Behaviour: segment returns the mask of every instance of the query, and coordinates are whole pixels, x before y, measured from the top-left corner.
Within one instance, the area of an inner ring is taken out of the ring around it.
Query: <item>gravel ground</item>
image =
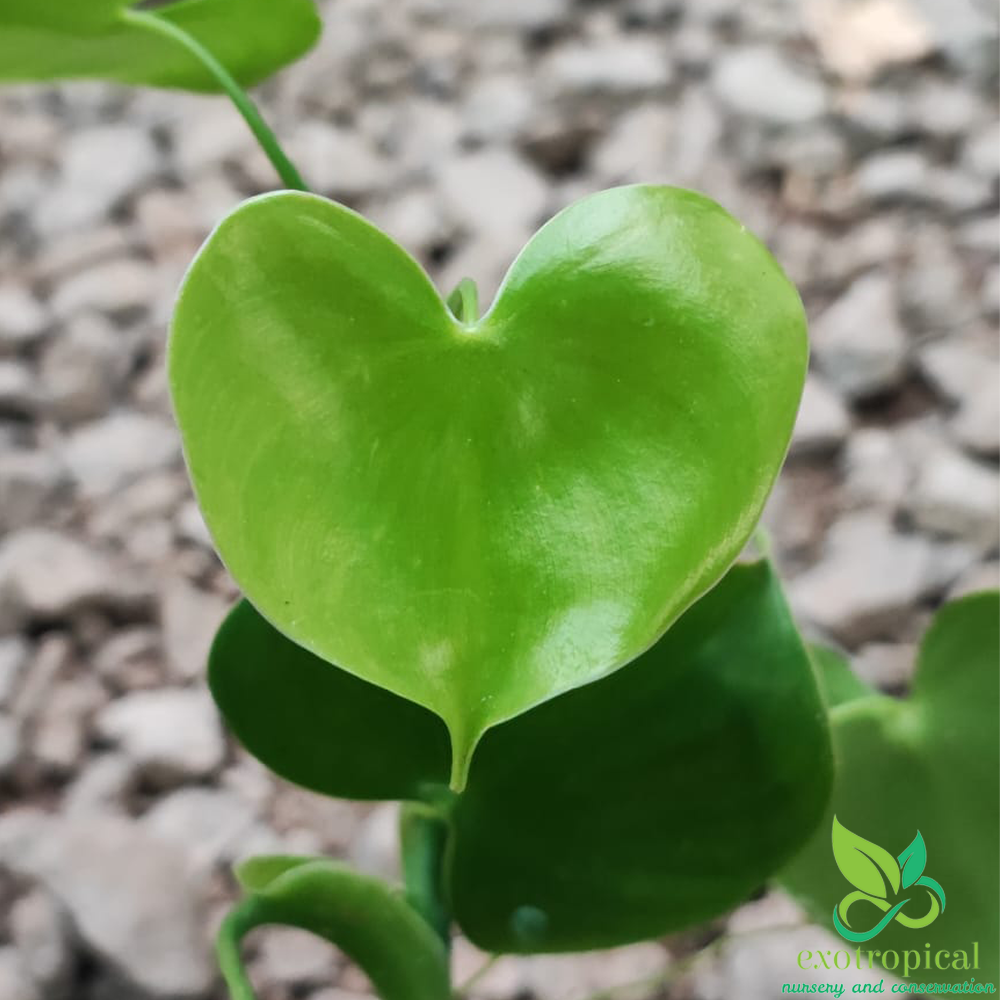
[[[997,21],[993,5],[972,0],[577,0],[341,0],[325,7],[326,35],[315,53],[261,90],[263,107],[313,187],[368,214],[422,260],[443,288],[470,274],[487,302],[508,262],[539,222],[582,193],[642,179],[702,188],[767,240],[800,287],[812,321],[813,364],[789,462],[765,517],[802,623],[853,651],[861,674],[889,691],[906,688],[915,642],[932,609],[950,594],[998,582],[998,509],[998,192]],[[207,943],[231,893],[228,863],[255,850],[327,851],[384,874],[393,873],[394,808],[327,802],[272,779],[223,734],[201,679],[207,643],[236,591],[214,556],[184,476],[163,375],[165,324],[181,274],[210,227],[241,198],[275,186],[271,168],[225,100],[86,84],[0,90],[0,1000],[206,1000],[220,996]],[[610,986],[678,970],[674,999],[761,1000],[775,996],[806,931],[780,929],[800,919],[788,902],[773,895],[741,909],[727,921],[736,938],[679,972],[698,935],[602,955],[500,962],[477,990],[480,998],[573,1000]],[[364,980],[324,946],[290,931],[258,936],[251,968],[267,1000],[355,1000],[366,995]],[[469,975],[481,958],[459,942],[456,964]],[[650,985],[620,996],[642,1000],[669,994]]]

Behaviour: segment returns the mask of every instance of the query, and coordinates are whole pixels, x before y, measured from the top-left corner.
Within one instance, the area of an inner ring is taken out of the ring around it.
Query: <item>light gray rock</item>
[[[880,152],[866,159],[858,170],[855,179],[858,192],[863,199],[876,205],[899,203],[926,202],[930,198],[932,172],[929,162],[920,151],[903,149]]]
[[[610,183],[658,182],[665,176],[672,161],[672,140],[674,136],[674,121],[671,111],[659,104],[652,103],[639,106],[624,113],[594,151],[592,159],[595,171],[604,180]]]
[[[972,566],[961,575],[949,592],[947,600],[953,600],[965,595],[982,591],[1000,589],[1000,561],[994,560],[984,563],[980,563]]]
[[[943,228],[927,226],[916,235],[909,248],[909,258],[900,286],[900,296],[902,313],[911,328],[937,334],[959,328],[976,318],[977,305],[965,265],[950,244],[948,231]]]
[[[982,180],[995,181],[1000,173],[1000,124],[994,121],[974,132],[965,140],[962,151],[962,166],[971,174]],[[0,316],[2,316],[2,304],[0,304]]]
[[[963,399],[959,410],[950,423],[953,432],[957,440],[965,447],[974,452],[993,458],[1000,454],[1000,396],[996,389],[996,380],[991,384],[983,380],[977,383]]]
[[[827,111],[828,99],[825,87],[819,79],[796,65],[777,49],[765,46],[751,46],[731,51],[720,58],[712,78],[714,92],[723,105],[733,114],[774,127],[798,127],[822,118]]]
[[[75,965],[74,943],[66,914],[49,892],[39,887],[18,899],[11,908],[8,920],[11,938],[30,978],[47,1000],[71,1000],[70,981]]]
[[[12,705],[17,691],[28,665],[31,651],[29,643],[20,635],[0,638],[0,710]]]
[[[120,490],[142,476],[177,463],[181,454],[179,435],[175,427],[163,419],[127,410],[121,410],[75,429],[67,438],[61,452],[62,458],[82,494],[88,497],[100,497]]]
[[[366,136],[358,132],[319,121],[308,120],[299,124],[287,141],[288,153],[314,190],[333,196],[352,199],[367,195],[387,184],[390,174],[389,164],[375,149]]]
[[[156,629],[140,626],[115,631],[92,655],[91,664],[95,672],[113,691],[120,692],[152,688],[162,684],[165,679],[160,633]]]
[[[51,512],[51,508],[66,482],[65,471],[50,452],[41,450],[15,449],[0,449],[0,535],[46,519]]]
[[[910,613],[917,603],[928,597],[942,594],[973,559],[972,551],[964,545],[935,543],[920,535],[906,535],[897,531],[888,517],[875,512],[865,512],[847,516],[835,524],[828,534],[821,561],[794,579],[790,588],[792,606],[800,617],[849,645],[878,637],[885,630],[899,630],[901,618]]]
[[[669,84],[673,75],[673,68],[666,49],[658,39],[635,36],[617,38],[611,37],[594,41],[566,43],[553,51],[545,61],[540,71],[544,86],[557,95],[597,94],[623,96],[660,90]]]
[[[532,31],[550,26],[566,19],[569,13],[570,3],[566,0],[479,0],[474,4],[460,3],[452,5],[457,16],[468,22],[471,27],[481,29],[501,29],[523,31]]]
[[[254,965],[263,979],[283,985],[287,988],[298,990],[327,985],[335,979],[339,964],[336,952],[328,942],[304,931],[289,927],[273,927],[267,929],[261,937]]]
[[[818,369],[839,392],[849,399],[865,398],[896,387],[904,374],[907,361],[906,337],[899,320],[895,288],[889,276],[876,272],[860,276],[842,296],[820,315],[812,327],[812,345]]]
[[[4,778],[13,772],[21,757],[23,746],[21,735],[21,728],[18,721],[0,711],[0,779]]]
[[[381,878],[396,880],[400,877],[399,856],[399,808],[397,803],[383,803],[378,805],[368,814],[351,846],[350,862],[360,870]]]
[[[124,815],[128,798],[139,778],[138,770],[134,761],[120,753],[102,753],[86,762],[76,779],[68,787],[62,803],[63,812],[69,817],[79,814],[96,813],[103,815],[114,813]]]
[[[823,454],[837,448],[845,442],[850,428],[850,417],[842,399],[819,377],[810,373],[806,381],[792,438],[790,454],[796,456]]]
[[[154,306],[158,297],[167,290],[160,285],[154,266],[136,256],[98,263],[69,277],[60,283],[51,301],[53,310],[60,319],[66,320],[84,311],[94,311],[115,315],[146,310]]]
[[[199,589],[183,579],[173,579],[163,590],[160,604],[166,662],[170,674],[175,680],[186,681],[203,675],[206,669],[209,650],[218,628],[229,609],[229,603],[215,594]]]
[[[462,123],[464,134],[474,141],[496,144],[511,141],[525,126],[533,111],[534,101],[528,81],[522,76],[512,73],[490,75],[474,82],[465,96],[462,109]]]
[[[216,978],[205,935],[207,908],[205,883],[190,874],[184,851],[157,838],[138,824],[122,817],[92,814],[75,816],[73,821],[23,810],[0,817],[0,862],[17,874],[40,880],[66,911],[84,946],[143,998],[150,1000],[205,1000]]]
[[[249,855],[254,848],[247,849],[249,845],[264,843],[258,818],[250,805],[233,791],[205,788],[182,788],[159,800],[142,818],[143,825],[156,836],[186,849],[190,863],[204,875],[219,864],[230,864]],[[271,844],[277,846],[277,838],[272,836]]]
[[[844,457],[844,495],[847,506],[860,508],[877,507],[891,512],[899,508],[912,482],[914,473],[909,456],[902,447],[896,435],[881,427],[857,429],[848,441]]]
[[[906,505],[916,524],[929,532],[966,540],[986,551],[995,548],[1000,541],[1000,483],[995,470],[942,444],[922,455],[918,474],[908,497]]]
[[[31,978],[21,955],[17,949],[11,946],[0,946],[0,1000],[42,1000],[41,995]]]
[[[83,609],[98,607],[134,611],[146,605],[149,595],[130,572],[125,572],[116,562],[70,537],[44,529],[27,529],[11,534],[0,546],[0,629],[12,629],[29,622],[64,621]]]
[[[46,773],[62,776],[70,774],[78,767],[87,747],[89,718],[108,700],[104,688],[92,675],[84,674],[57,684],[45,702],[33,728],[30,747],[32,758]]]
[[[129,693],[108,706],[97,716],[96,729],[106,739],[119,746],[124,753],[134,761],[150,781],[164,786],[209,776],[221,766],[225,753],[225,743],[217,711],[206,691],[192,689],[162,689]]]
[[[57,184],[35,213],[34,223],[44,235],[51,236],[57,233],[86,227],[103,219],[110,209],[134,191],[157,171],[159,157],[152,139],[142,130],[126,124],[115,124],[85,129],[69,135],[61,151],[60,176]]]
[[[543,215],[547,199],[547,187],[538,172],[522,158],[505,149],[485,149],[452,159],[443,166],[438,177],[438,193],[446,210],[455,223],[481,239],[505,238],[505,243],[520,243],[526,231],[531,231]]]
[[[861,679],[873,687],[887,691],[900,691],[907,687],[914,673],[917,656],[917,648],[911,643],[894,643],[876,642],[863,645],[851,660],[852,669]]]
[[[28,416],[37,412],[40,408],[42,398],[37,380],[29,364],[14,360],[0,360],[0,413]]]
[[[77,422],[102,415],[110,409],[128,371],[132,360],[128,341],[102,315],[85,314],[80,316],[50,344],[42,356],[40,370],[45,412],[61,422]]]
[[[15,352],[36,342],[45,333],[51,321],[49,312],[36,297],[21,285],[9,284],[0,284],[0,355]]]

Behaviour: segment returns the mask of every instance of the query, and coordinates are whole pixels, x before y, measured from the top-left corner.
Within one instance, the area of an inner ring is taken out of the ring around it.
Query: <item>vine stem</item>
[[[275,168],[285,187],[292,190],[309,191],[308,187],[295,167],[282,149],[274,133],[266,123],[257,107],[247,93],[217,58],[194,37],[175,23],[151,12],[126,9],[120,15],[128,23],[145,30],[156,33],[180,45],[196,58],[213,76],[243,117],[257,141]]]

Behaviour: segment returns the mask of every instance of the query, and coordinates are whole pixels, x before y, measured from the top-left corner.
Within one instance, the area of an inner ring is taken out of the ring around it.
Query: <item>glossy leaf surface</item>
[[[1000,822],[997,811],[997,790],[1000,785],[1000,722],[1000,596],[993,592],[964,597],[939,611],[922,643],[911,696],[902,701],[875,693],[840,704],[831,714],[837,772],[830,812],[804,851],[782,875],[782,883],[805,903],[815,919],[829,928],[832,911],[850,887],[832,858],[830,832],[834,813],[842,823],[899,856],[903,877],[897,894],[890,892],[887,903],[911,899],[868,947],[901,952],[907,949],[965,951],[972,962],[972,942],[978,942],[980,961],[976,982],[996,982],[1000,974],[998,900],[1000,893]],[[969,976],[955,971],[949,978],[935,968],[910,972],[915,981],[962,981]],[[871,927],[882,914],[872,910],[865,925],[860,904],[855,929]],[[937,908],[940,912],[931,922],[923,923]]]
[[[465,933],[487,950],[556,951],[621,944],[691,924],[736,904],[767,878],[809,834],[825,806],[831,767],[825,717],[811,668],[771,570],[760,564],[736,567],[651,649],[616,674],[557,698],[488,732],[476,753],[467,788],[450,809],[454,830],[446,875],[455,914]],[[212,654],[212,687],[220,706],[250,751],[288,778],[334,795],[371,781],[373,789],[389,789],[396,769],[432,798],[447,765],[435,760],[422,781],[411,769],[412,743],[394,739],[386,722],[416,708],[300,651],[280,634],[261,642],[269,626],[244,604],[227,622]],[[246,642],[224,636],[247,628]],[[328,724],[355,716],[349,725]]]
[[[171,40],[128,21],[125,13],[133,6],[124,0],[0,0],[0,80],[42,80],[66,78],[95,78],[120,82],[205,91],[217,91],[218,85],[197,60]],[[156,15],[179,26],[205,46],[244,86],[256,83],[297,58],[314,44],[321,27],[313,0],[180,0],[156,9]]]
[[[219,935],[220,963],[234,997],[251,995],[238,953],[241,938],[256,926],[277,924],[302,928],[330,941],[365,971],[382,1000],[450,1000],[448,959],[444,946],[432,929],[403,899],[401,895],[381,881],[323,858],[257,857],[244,864],[236,874],[250,894],[230,913]]]
[[[487,316],[469,324],[456,321],[417,263],[357,213],[315,196],[286,192],[250,200],[223,221],[188,272],[174,317],[170,351],[170,383],[195,490],[221,556],[254,605],[292,640],[356,675],[429,708],[447,721],[455,749],[454,785],[462,786],[471,749],[486,728],[627,663],[652,644],[683,610],[718,579],[746,541],[784,456],[804,377],[807,339],[799,297],[762,244],[716,204],[689,191],[639,186],[602,192],[561,212],[523,249]]]

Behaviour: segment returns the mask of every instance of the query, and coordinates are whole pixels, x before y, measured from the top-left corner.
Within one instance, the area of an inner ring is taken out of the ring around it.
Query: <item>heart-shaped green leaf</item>
[[[926,945],[933,959],[941,949],[949,952],[942,966],[910,970],[910,979],[936,982],[965,979],[961,955],[968,955],[969,970],[980,983],[1000,979],[1000,821],[996,807],[1000,787],[1000,596],[995,592],[970,595],[939,610],[922,643],[911,696],[902,701],[873,692],[843,702],[830,712],[837,770],[831,808],[823,824],[780,880],[827,927],[847,887],[829,848],[833,814],[887,848],[899,851],[906,890],[899,895],[913,898],[867,947],[903,953],[907,948],[923,954]],[[859,909],[851,927],[862,933],[875,925],[882,912],[872,912],[866,925]],[[981,961],[978,972],[972,970],[974,941]],[[920,830],[920,844],[915,846],[914,832]]]
[[[442,941],[399,893],[377,879],[358,873],[325,858],[257,857],[243,864],[237,874],[241,883],[250,893],[225,919],[219,935],[220,964],[234,998],[253,996],[240,959],[240,941],[251,929],[268,923],[299,927],[324,938],[341,949],[365,971],[382,1000],[450,1000],[448,960]]]
[[[128,15],[135,5],[123,0],[0,0],[0,80],[42,80],[62,78],[89,78],[201,91],[218,91],[219,83],[192,55],[175,42]],[[156,16],[177,25],[206,47],[242,85],[257,83],[304,53],[317,39],[321,27],[313,0],[179,0],[156,9]]]
[[[467,788],[448,809],[454,826],[447,878],[457,919],[472,939],[491,951],[547,951],[612,946],[688,925],[727,909],[751,892],[809,835],[825,804],[832,771],[824,712],[811,668],[771,570],[763,564],[736,567],[641,657],[610,677],[565,694],[488,732],[474,758]],[[436,801],[448,762],[420,753],[418,732],[408,713],[424,713],[428,735],[440,725],[432,714],[358,680],[294,646],[244,603],[230,616],[212,650],[210,673],[215,699],[249,750],[287,778],[328,794],[362,794],[367,782],[376,795],[414,790]],[[423,776],[412,760],[423,759]]]
[[[298,193],[272,194],[247,202],[222,222],[191,267],[180,295],[170,339],[170,384],[194,487],[222,558],[256,607],[291,639],[344,669],[433,710],[447,722],[454,746],[453,785],[461,787],[471,751],[484,729],[625,664],[653,643],[679,614],[720,577],[747,539],[783,459],[804,377],[807,339],[799,297],[766,249],[723,209],[700,195],[667,187],[635,186],[596,194],[559,214],[522,250],[487,316],[466,323],[455,319],[414,259],[362,217],[320,197]]]

